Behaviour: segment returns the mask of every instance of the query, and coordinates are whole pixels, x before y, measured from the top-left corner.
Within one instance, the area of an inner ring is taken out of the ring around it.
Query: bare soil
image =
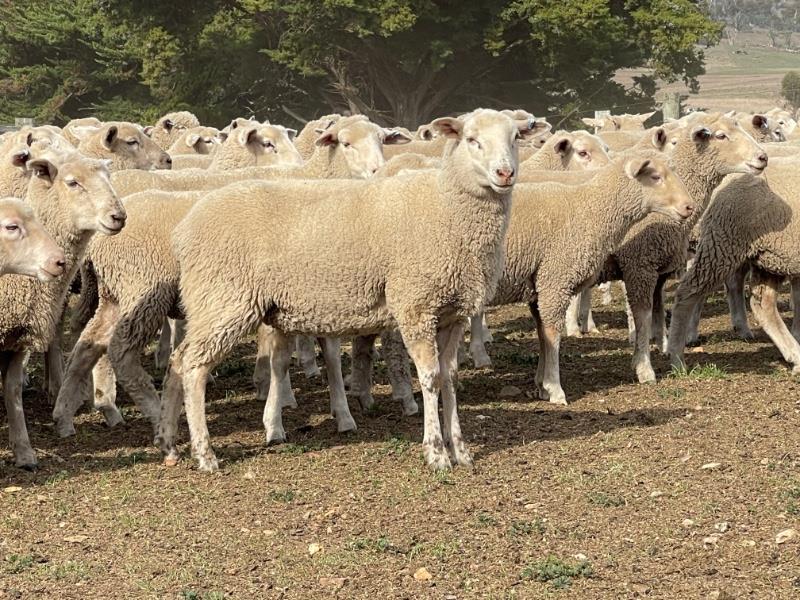
[[[462,423],[475,458],[475,469],[435,475],[422,465],[420,417],[403,418],[391,399],[382,365],[377,377],[377,409],[366,415],[352,402],[359,429],[352,435],[338,435],[329,413],[326,386],[292,372],[300,408],[284,412],[290,444],[265,448],[260,413],[250,382],[255,347],[251,340],[219,367],[209,390],[209,425],[223,469],[212,477],[197,472],[187,457],[175,468],[163,468],[147,423],[126,403],[126,426],[109,431],[98,414],[82,414],[76,437],[60,441],[53,432],[38,363],[25,398],[29,427],[41,464],[36,474],[16,470],[11,461],[4,418],[0,440],[0,598],[170,598],[216,600],[222,598],[682,598],[790,598],[800,591],[800,538],[776,544],[777,533],[800,526],[800,476],[798,472],[798,385],[772,345],[760,333],[757,342],[741,342],[731,334],[724,299],[717,295],[705,311],[702,348],[689,355],[690,365],[706,365],[685,376],[670,376],[666,358],[656,353],[657,385],[637,385],[632,372],[624,311],[620,300],[595,312],[601,333],[565,340],[562,349],[562,377],[571,406],[555,407],[534,398],[535,335],[525,305],[505,307],[491,312],[493,370],[462,369],[459,399]],[[500,396],[505,386],[518,387],[518,395]]]

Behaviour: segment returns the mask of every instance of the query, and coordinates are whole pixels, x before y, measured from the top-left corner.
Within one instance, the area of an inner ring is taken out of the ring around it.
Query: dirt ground
[[[422,419],[403,418],[390,396],[383,369],[378,374],[377,409],[366,415],[353,403],[358,432],[341,436],[328,414],[326,386],[292,372],[300,408],[284,412],[289,444],[265,448],[260,413],[250,382],[255,346],[250,341],[219,368],[209,390],[209,425],[222,468],[213,476],[198,473],[186,457],[176,468],[163,468],[147,425],[125,401],[126,426],[109,431],[97,414],[81,414],[76,438],[56,439],[41,388],[41,368],[37,363],[25,399],[29,428],[41,461],[38,473],[21,472],[11,465],[4,418],[0,438],[0,598],[166,598],[218,600],[222,598],[504,598],[790,598],[800,592],[800,537],[776,544],[779,532],[800,526],[800,477],[798,473],[798,385],[775,349],[761,334],[755,342],[740,342],[730,334],[724,298],[717,295],[706,309],[701,350],[689,355],[690,365],[705,365],[684,376],[670,376],[666,358],[656,354],[657,385],[634,384],[623,305],[617,301],[596,311],[600,333],[566,340],[562,347],[562,378],[571,406],[558,408],[532,398],[536,342],[524,305],[491,311],[493,370],[461,369],[460,415],[475,458],[475,469],[436,475],[423,466],[421,455]]]

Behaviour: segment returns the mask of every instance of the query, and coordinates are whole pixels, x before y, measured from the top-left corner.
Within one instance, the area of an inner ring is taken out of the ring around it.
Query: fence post
[[[662,110],[664,122],[668,122],[668,119],[679,119],[681,116],[681,96],[679,92],[670,92],[664,94],[662,102]]]

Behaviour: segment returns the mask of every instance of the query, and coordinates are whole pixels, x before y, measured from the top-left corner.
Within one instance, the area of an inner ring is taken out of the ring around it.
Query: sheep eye
[[[479,149],[481,148],[481,145],[476,138],[470,137],[468,137],[467,140],[468,143],[473,144]]]
[[[348,142],[342,142],[342,146],[345,148],[348,148],[352,145]]]
[[[79,184],[76,180],[68,180],[67,183],[68,187],[72,188],[76,188],[80,185]]]
[[[127,143],[129,146],[133,146],[138,144],[138,141],[136,140],[131,140],[127,141]]]
[[[662,177],[659,174],[655,173],[651,175],[651,180],[655,183],[661,182],[662,181]]]
[[[722,140],[727,139],[727,135],[723,132],[718,132],[715,137],[720,140]]]
[[[588,156],[588,152],[586,151],[579,151],[578,155],[583,158],[585,158]]]
[[[15,232],[19,230],[19,226],[15,224],[8,224],[10,225],[6,225],[5,228],[6,230],[11,232]]]

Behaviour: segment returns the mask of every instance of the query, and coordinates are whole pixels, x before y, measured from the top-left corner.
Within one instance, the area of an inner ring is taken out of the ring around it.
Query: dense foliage
[[[708,18],[699,2],[684,0],[469,0],[454,2],[427,0],[193,0],[166,2],[158,0],[0,0],[0,122],[22,115],[58,123],[73,117],[94,114],[106,119],[123,117],[147,122],[169,109],[191,109],[205,122],[221,124],[234,115],[255,115],[287,121],[305,119],[333,110],[359,111],[381,122],[413,126],[436,115],[480,106],[524,106],[536,114],[574,114],[602,107],[642,112],[652,104],[655,85],[652,77],[639,77],[629,90],[611,79],[618,68],[648,66],[656,77],[695,84],[703,69],[703,54],[698,43],[716,43],[722,27]]]

